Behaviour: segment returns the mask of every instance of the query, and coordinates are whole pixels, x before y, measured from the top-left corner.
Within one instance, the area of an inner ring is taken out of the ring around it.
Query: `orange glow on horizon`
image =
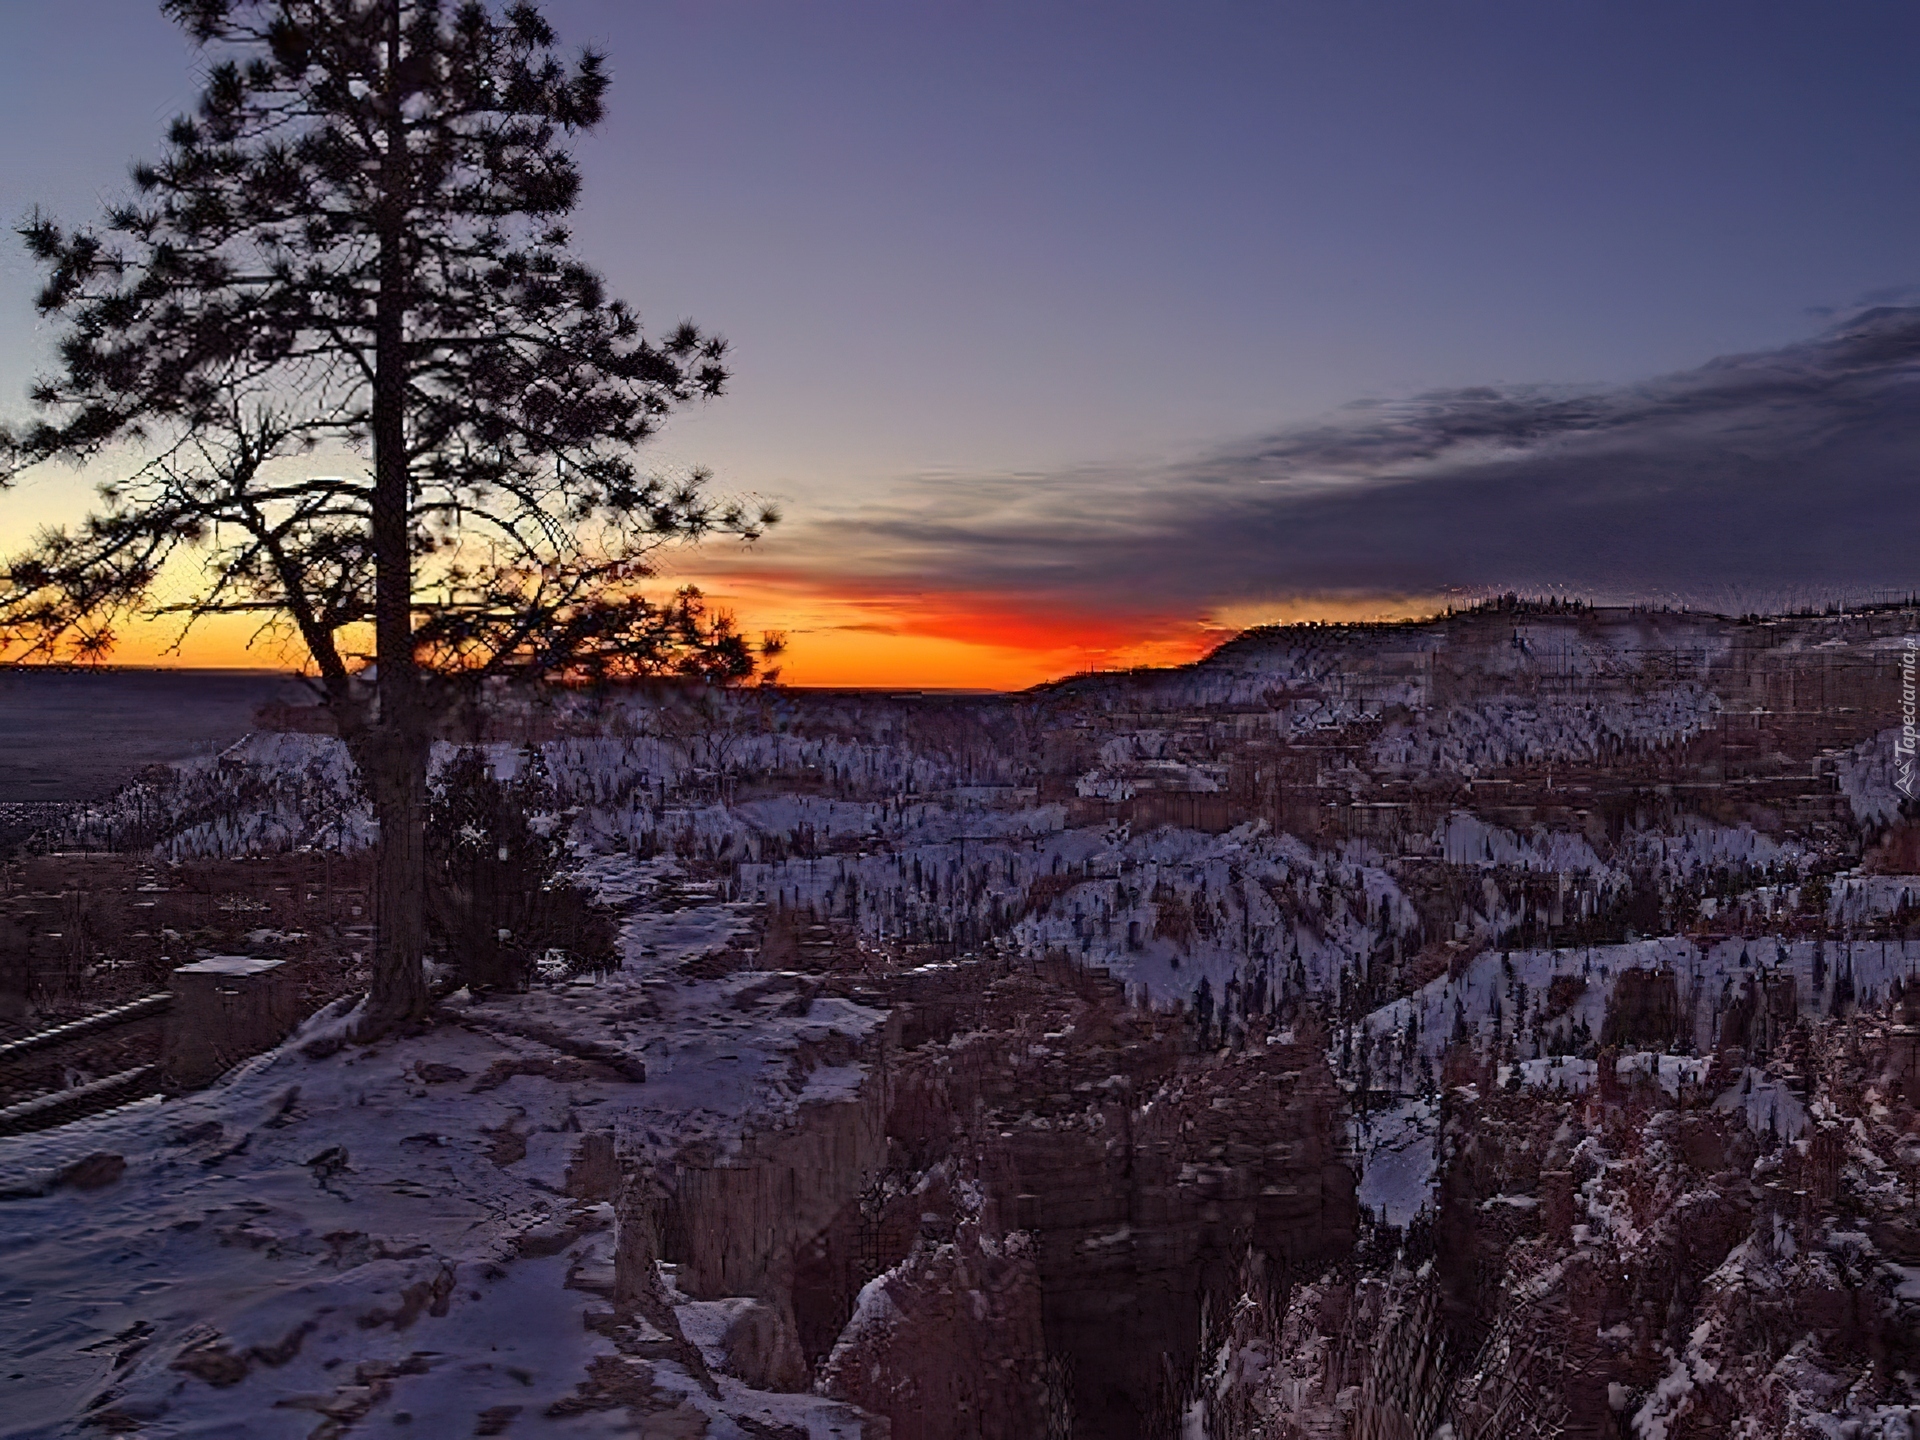
[[[914,590],[869,580],[846,582],[831,588],[807,575],[760,573],[693,576],[716,606],[732,611],[746,634],[778,629],[788,636],[788,648],[779,660],[783,681],[798,685],[1016,690],[1088,670],[1185,663],[1207,652],[1226,636],[1199,618],[1157,614],[1100,614],[1064,605],[1048,597],[1013,597],[928,589]]]
[[[260,634],[259,620],[236,616],[219,616],[197,621],[183,639],[179,618],[156,619],[126,618],[111,626],[117,640],[103,661],[108,665],[145,668],[292,670],[300,669],[306,658],[303,646]]]
[[[776,661],[783,682],[799,686],[899,689],[1016,690],[1090,670],[1183,664],[1199,658],[1241,629],[1261,624],[1422,618],[1444,609],[1444,600],[1421,597],[1301,597],[1269,604],[1225,606],[1207,615],[1088,613],[1039,596],[1026,604],[1006,596],[886,588],[869,581],[829,589],[808,576],[734,574],[675,577],[700,585],[714,609],[732,612],[742,633],[783,632],[788,646]],[[107,661],[115,665],[223,669],[300,669],[306,657],[299,642],[260,633],[257,621],[222,616],[200,623],[180,642],[178,621],[130,620],[117,627],[119,641]]]
[[[1179,609],[1153,606],[1150,576],[1138,588],[1139,599],[1125,609],[1104,608],[1084,595],[991,592],[939,586],[937,577],[833,573],[830,561],[799,556],[782,564],[763,551],[749,559],[699,547],[662,552],[661,595],[687,583],[698,584],[715,610],[731,612],[743,634],[785,633],[788,647],[775,663],[786,684],[828,687],[1014,690],[1092,670],[1183,664],[1199,658],[1242,629],[1264,624],[1421,618],[1446,609],[1446,596],[1323,594]],[[182,640],[180,619],[128,619],[115,626],[119,642],[105,658],[109,664],[177,668],[297,670],[307,668],[305,648],[287,627],[262,631],[257,619],[227,615],[200,621]],[[194,589],[188,557],[176,557],[177,570],[162,587],[161,601],[180,604]],[[51,488],[30,498],[29,515],[51,524]]]

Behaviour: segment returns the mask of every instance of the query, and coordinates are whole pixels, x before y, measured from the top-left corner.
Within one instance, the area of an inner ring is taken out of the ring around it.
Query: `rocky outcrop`
[[[907,1059],[896,1084],[893,1128],[902,1152],[924,1159],[942,1151],[977,1156],[980,1175],[1010,1225],[1031,1235],[1043,1306],[1046,1352],[1060,1368],[1079,1434],[1121,1437],[1151,1434],[1198,1359],[1203,1309],[1230,1299],[1240,1266],[1250,1249],[1290,1272],[1318,1270],[1351,1247],[1356,1217],[1353,1177],[1340,1146],[1342,1104],[1317,1036],[1257,1032],[1240,1050],[1195,1054],[1186,1017],[1133,1009],[1104,977],[1063,967],[1004,975],[985,987],[968,1029]]]
[[[714,1156],[698,1149],[682,1154],[671,1169],[664,1241],[678,1265],[682,1290],[695,1297],[776,1296],[791,1286],[794,1256],[832,1223],[885,1170],[888,1153],[886,1126],[891,1076],[875,1049],[875,1062],[852,1098],[804,1106],[797,1121],[783,1128],[752,1132],[734,1155]]]
[[[1609,1092],[1455,1089],[1446,1099],[1437,1229],[1362,1245],[1356,1272],[1329,1275],[1276,1303],[1271,1289],[1246,1286],[1198,1400],[1212,1440],[1427,1436],[1444,1423],[1459,1440],[1514,1436],[1704,1440],[1710,1437],[1910,1436],[1920,1432],[1920,1300],[1912,1280],[1920,1224],[1920,1114],[1901,1090],[1911,1038],[1903,1015],[1882,1012],[1817,1023],[1797,1031],[1795,1084],[1804,1087],[1807,1124],[1797,1140],[1756,1127],[1740,1104],[1742,1083],[1674,1094],[1630,1072]]]
[[[1730,996],[1716,1027],[1719,1051],[1728,1061],[1762,1063],[1769,1059],[1790,1030],[1799,1022],[1799,1007],[1795,977],[1790,973],[1774,972],[1742,977]]]
[[[1599,1044],[1630,1049],[1662,1049],[1685,1033],[1676,977],[1671,970],[1653,970],[1637,967],[1624,970],[1614,978],[1608,998]]]
[[[1315,1273],[1350,1250],[1357,1216],[1353,1175],[1343,1149],[1344,1110],[1317,1032],[1240,1028],[1237,1048],[1200,1052],[1189,1016],[1135,1007],[1105,975],[1056,961],[1032,965],[985,959],[887,974],[825,975],[820,981],[890,1007],[890,1021],[854,1056],[865,1070],[848,1098],[803,1106],[784,1124],[750,1134],[727,1155],[688,1148],[657,1169],[657,1204],[637,1207],[632,1183],[623,1193],[619,1291],[633,1308],[649,1297],[633,1268],[650,1266],[645,1216],[656,1220],[659,1258],[673,1262],[679,1294],[736,1307],[712,1364],[768,1389],[789,1388],[806,1372],[830,1394],[890,1419],[896,1437],[1158,1436],[1201,1355],[1204,1316],[1222,1314],[1250,1253],[1279,1274]],[[606,1139],[584,1136],[571,1176],[586,1190],[604,1189]]]
[[[721,1343],[728,1372],[752,1388],[778,1392],[794,1392],[809,1388],[812,1377],[789,1314],[774,1305],[751,1300],[740,1307],[723,1334]]]
[[[854,1315],[821,1368],[821,1391],[889,1418],[893,1440],[971,1440],[975,1437],[1049,1437],[1041,1283],[1030,1234],[1002,1230],[996,1202],[974,1181],[951,1186],[944,1165],[915,1188],[912,1196],[921,1209],[922,1230],[905,1259],[861,1289]]]
[[[1198,1359],[1203,1309],[1230,1298],[1241,1261],[1250,1249],[1293,1271],[1315,1272],[1350,1248],[1356,1217],[1352,1178],[1335,1144],[1338,1098],[1319,1052],[1304,1045],[1278,1044],[1186,1069],[1132,1103],[1087,1104],[1075,1113],[1025,1118],[1004,1134],[1005,1154],[1020,1180],[1018,1222],[1038,1236],[1050,1343],[1071,1364],[1074,1406],[1086,1433],[1113,1436],[1145,1435],[1148,1418],[1166,1405],[1168,1377],[1185,1377]],[[1105,1184],[1075,1183],[1075,1175],[1098,1175]],[[1159,1360],[1159,1374],[1140,1360]]]

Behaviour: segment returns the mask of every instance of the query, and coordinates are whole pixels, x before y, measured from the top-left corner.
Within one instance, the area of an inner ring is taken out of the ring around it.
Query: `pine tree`
[[[653,546],[723,530],[750,537],[774,517],[709,501],[700,474],[678,481],[642,474],[631,453],[676,406],[722,392],[725,344],[686,323],[656,341],[573,253],[564,223],[581,183],[561,140],[599,122],[608,78],[596,53],[564,64],[536,6],[415,0],[165,0],[163,8],[212,53],[198,113],[172,123],[161,160],[133,169],[137,199],[110,212],[103,230],[68,231],[37,214],[21,232],[47,274],[38,309],[64,325],[57,372],[34,386],[41,420],[5,437],[8,473],[56,457],[84,463],[132,446],[131,477],[102,487],[102,508],[78,527],[49,534],[7,566],[0,588],[0,641],[17,655],[101,656],[127,613],[246,614],[298,637],[380,821],[372,1032],[421,1013],[428,749],[448,678],[585,681],[667,672],[733,681],[754,670],[754,651],[691,592],[660,606],[639,593]],[[206,580],[188,599],[162,605],[155,582],[184,551]]]
[[[564,951],[570,970],[599,970],[617,967],[611,919],[587,891],[565,879],[566,831],[541,752],[530,745],[519,755],[511,779],[499,779],[484,750],[466,745],[441,768],[431,785],[427,827],[429,931],[460,980],[477,991],[523,990],[537,962],[550,950]]]

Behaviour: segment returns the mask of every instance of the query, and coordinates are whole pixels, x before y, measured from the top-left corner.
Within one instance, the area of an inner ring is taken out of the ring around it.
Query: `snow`
[[[1670,1419],[1673,1413],[1695,1389],[1694,1377],[1685,1358],[1676,1358],[1671,1361],[1668,1372],[1658,1383],[1653,1392],[1636,1413],[1631,1422],[1638,1440],[1666,1440],[1670,1432]]]
[[[1583,838],[1541,828],[1528,840],[1462,811],[1451,816],[1440,837],[1440,851],[1447,863],[1484,866],[1512,866],[1528,870],[1563,873],[1600,872],[1608,869]]]
[[[1230,983],[1244,987],[1263,975],[1270,991],[1297,959],[1311,989],[1331,989],[1343,967],[1358,967],[1379,938],[1379,916],[1394,930],[1415,924],[1413,908],[1387,870],[1328,852],[1314,852],[1291,836],[1274,836],[1256,822],[1216,836],[1166,828],[1145,833],[1072,830],[1038,839],[1023,852],[986,849],[975,853],[990,896],[999,890],[993,866],[1012,872],[1002,903],[1015,902],[1039,877],[1060,876],[1063,890],[1011,926],[1012,937],[1026,954],[1060,951],[1108,971],[1156,1004],[1191,1003],[1203,978],[1217,999]],[[889,864],[877,862],[865,894],[887,894]],[[1172,931],[1166,921],[1182,911],[1192,919],[1192,933]]]
[[[175,973],[224,975],[229,976],[247,976],[265,973],[280,967],[284,963],[279,960],[234,955],[211,956],[205,959],[177,967]]]
[[[1896,748],[1902,733],[1899,727],[1890,727],[1856,746],[1840,758],[1836,771],[1839,788],[1847,798],[1857,821],[1885,823],[1898,818],[1902,796],[1896,787],[1901,756]]]
[[[1804,1103],[1779,1080],[1758,1069],[1747,1067],[1734,1083],[1714,1101],[1714,1110],[1743,1114],[1750,1129],[1759,1134],[1772,1133],[1784,1141],[1795,1141],[1807,1130],[1808,1114]]]
[[[1505,1087],[1515,1070],[1519,1072],[1522,1084],[1530,1088],[1561,1090],[1573,1093],[1581,1093],[1591,1088],[1597,1077],[1597,1061],[1571,1057],[1555,1056],[1523,1060],[1513,1064],[1504,1064],[1497,1067],[1496,1084]]]
[[[1615,1070],[1623,1077],[1645,1076],[1657,1083],[1668,1095],[1678,1097],[1687,1087],[1696,1087],[1706,1082],[1712,1066],[1711,1057],[1680,1056],[1653,1052],[1639,1052],[1618,1057]]]
[[[1731,938],[1703,946],[1681,935],[1620,944],[1550,949],[1484,950],[1455,978],[1441,975],[1413,995],[1380,1007],[1361,1020],[1359,1030],[1368,1035],[1400,1037],[1417,1020],[1419,1034],[1415,1054],[1436,1061],[1460,1024],[1482,1051],[1496,1043],[1496,1014],[1500,1036],[1515,1038],[1529,1067],[1552,1057],[1526,1053],[1536,1043],[1533,1020],[1545,1040],[1567,1035],[1578,1024],[1595,1040],[1602,1034],[1607,1001],[1623,970],[1671,971],[1681,1014],[1692,1017],[1684,1041],[1697,1055],[1709,1054],[1720,1040],[1715,1027],[1725,1002],[1745,986],[1756,985],[1766,976],[1791,977],[1802,1014],[1826,1014],[1834,1003],[1834,985],[1845,976],[1859,1004],[1884,995],[1894,979],[1907,983],[1920,974],[1920,940],[1827,941],[1770,937]],[[1554,980],[1564,978],[1581,986],[1557,1018],[1544,1019],[1544,1003]],[[1410,1082],[1412,1070],[1397,1063],[1390,1076]],[[1516,1014],[1532,1017],[1516,1036]],[[1674,1084],[1665,1059],[1660,1083]],[[1527,1084],[1538,1083],[1530,1067],[1522,1074]]]
[[[1389,1224],[1405,1228],[1421,1210],[1432,1207],[1432,1189],[1437,1169],[1438,1103],[1431,1099],[1415,1099],[1401,1102],[1350,1122],[1354,1148],[1362,1164],[1356,1199],[1361,1206],[1380,1215]]]
[[[369,1424],[411,1415],[425,1434],[470,1434],[476,1413],[515,1404],[514,1436],[632,1434],[623,1411],[547,1416],[614,1347],[581,1323],[590,1297],[566,1286],[570,1269],[609,1239],[610,1206],[576,1207],[560,1191],[582,1130],[613,1130],[623,1151],[661,1155],[702,1139],[723,1155],[752,1130],[811,1105],[847,1103],[866,1076],[858,1063],[812,1069],[804,1042],[868,1036],[885,1014],[843,999],[820,999],[806,1016],[778,1014],[791,993],[732,1003],[762,972],[692,982],[674,973],[682,962],[738,935],[745,909],[711,898],[668,913],[646,908],[645,897],[676,877],[610,856],[595,871],[605,890],[642,897],[623,934],[628,967],[591,984],[546,989],[505,1002],[455,1002],[425,1035],[309,1058],[301,1048],[350,1026],[351,1006],[329,1006],[282,1047],[240,1067],[219,1087],[165,1103],[151,1102],[56,1130],[0,1141],[0,1169],[19,1196],[0,1206],[0,1347],[20,1377],[0,1382],[0,1435],[12,1440],[71,1435],[89,1405],[143,1419],[150,1436],[307,1436],[320,1407],[370,1401]],[[716,1403],[669,1361],[653,1361],[657,1384],[716,1417],[726,1408],[852,1439],[861,1429],[855,1411],[814,1396],[758,1395],[731,1381]],[[490,1078],[563,1056],[534,1038],[542,1025],[646,1063],[644,1084],[575,1068]],[[196,1344],[260,1352],[238,1384],[216,1386],[171,1366]],[[126,1157],[122,1178],[94,1192],[48,1185],[63,1165],[102,1150]],[[568,1238],[560,1253],[521,1252],[526,1237]]]
[[[1831,921],[1841,925],[1863,925],[1893,917],[1904,907],[1911,909],[1920,906],[1920,877],[1896,875],[1850,875],[1836,878],[1832,885],[1828,911]]]
[[[1735,641],[1728,627],[1648,614],[1545,616],[1526,612],[1395,631],[1335,627],[1254,633],[1177,672],[1068,681],[997,733],[970,714],[758,691],[558,705],[559,738],[540,745],[583,884],[621,911],[625,970],[499,1003],[458,996],[426,1037],[312,1060],[292,1046],[251,1063],[204,1096],[131,1108],[47,1138],[0,1142],[14,1198],[0,1208],[0,1348],[31,1361],[0,1394],[8,1434],[55,1434],[94,1396],[166,1434],[308,1433],[316,1407],[387,1385],[369,1425],[408,1413],[434,1424],[484,1402],[522,1405],[513,1434],[611,1433],[627,1423],[613,1414],[545,1415],[610,1348],[579,1323],[585,1298],[567,1279],[608,1269],[607,1216],[577,1211],[562,1194],[583,1131],[611,1131],[631,1157],[736,1156],[752,1131],[869,1095],[864,1048],[887,1019],[878,1009],[759,973],[693,980],[684,962],[740,942],[760,905],[810,912],[877,944],[999,945],[1101,967],[1154,1005],[1209,1003],[1222,1031],[1284,985],[1330,1000],[1358,973],[1447,972],[1337,1034],[1388,1103],[1351,1121],[1361,1204],[1402,1226],[1431,1204],[1437,1143],[1436,1059],[1456,1035],[1498,1064],[1494,1083],[1580,1095],[1595,1086],[1599,1063],[1551,1053],[1595,1046],[1623,971],[1671,973],[1685,1027],[1672,1048],[1620,1055],[1617,1069],[1680,1096],[1710,1085],[1717,1107],[1793,1141],[1810,1121],[1794,1091],[1757,1068],[1728,1078],[1709,1067],[1729,1000],[1789,978],[1803,1014],[1829,1014],[1920,974],[1920,950],[1899,941],[1793,940],[1775,916],[1828,844],[1685,815],[1652,830],[1499,825],[1526,810],[1486,801],[1488,773],[1512,766],[1583,771],[1679,744],[1721,723],[1729,703],[1710,682]],[[76,822],[83,838],[164,819],[155,852],[165,859],[367,845],[376,835],[342,745],[323,736],[260,735],[134,786]],[[1229,787],[1222,740],[1308,740],[1313,782],[1333,800],[1436,776],[1465,806],[1407,833],[1310,845],[1255,821],[1223,834],[1074,821],[1158,792],[1218,795]],[[1649,876],[1711,895],[1702,912],[1748,936],[1503,951],[1485,946],[1546,902],[1553,924],[1601,918],[1605,902]],[[1820,759],[1863,825],[1895,819],[1893,730]],[[1827,918],[1842,929],[1880,923],[1916,902],[1913,876],[1835,876]],[[1703,1374],[1698,1335],[1649,1394],[1617,1399],[1638,1434],[1667,1436]],[[196,1336],[275,1357],[295,1333],[300,1348],[222,1390],[167,1366]],[[127,1155],[127,1175],[98,1193],[47,1188],[61,1164],[92,1148]],[[744,1298],[679,1299],[687,1333],[712,1353]],[[1582,1243],[1639,1243],[1630,1215],[1589,1195]],[[823,1436],[847,1414],[807,1397],[755,1397]],[[445,1312],[396,1321],[408,1290],[445,1277]],[[1070,744],[1037,790],[1035,716]],[[1433,859],[1450,866],[1448,910],[1421,922],[1410,895],[1432,896]],[[855,1326],[891,1323],[878,1282],[862,1293]],[[689,1376],[663,1361],[658,1383],[713,1411]],[[485,746],[503,778],[525,763],[525,746]],[[267,961],[215,956],[195,968],[231,975]],[[338,1008],[308,1025],[308,1042],[351,1023]],[[458,1083],[423,1079],[424,1061],[467,1072]],[[552,1065],[584,1048],[618,1066]]]
[[[1371,762],[1388,772],[1402,775],[1448,773],[1469,775],[1513,765],[1595,761],[1622,750],[1637,750],[1688,739],[1711,724],[1722,708],[1718,695],[1692,683],[1650,691],[1591,695],[1577,697],[1501,695],[1427,712],[1389,726],[1371,747]]]
[[[1668,831],[1639,830],[1627,835],[1615,859],[1615,870],[1644,867],[1677,880],[1689,879],[1706,870],[1743,868],[1759,870],[1776,865],[1797,868],[1808,860],[1808,852],[1796,841],[1761,834],[1750,825],[1728,826],[1716,824],[1697,816],[1681,816]]]

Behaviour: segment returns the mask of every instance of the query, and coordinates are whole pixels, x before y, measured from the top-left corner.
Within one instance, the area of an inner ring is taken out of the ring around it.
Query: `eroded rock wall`
[[[1797,1025],[1780,1043],[1771,1080],[1804,1103],[1806,1127],[1793,1137],[1759,1126],[1717,1086],[1675,1095],[1645,1076],[1578,1094],[1459,1086],[1447,1094],[1438,1215],[1431,1232],[1412,1232],[1348,1270],[1296,1289],[1283,1306],[1245,1286],[1233,1330],[1218,1339],[1212,1381],[1199,1400],[1211,1438],[1425,1436],[1444,1422],[1458,1440],[1518,1436],[1790,1439],[1835,1435],[1906,1439],[1920,1432],[1920,1286],[1920,1115],[1913,1106],[1914,1017],[1897,1009]]]
[[[786,1128],[757,1134],[726,1157],[689,1152],[662,1169],[662,1248],[687,1296],[755,1296],[791,1328],[823,1391],[890,1419],[894,1435],[936,1440],[966,1436],[1139,1437],[1169,1433],[1175,1405],[1200,1355],[1203,1314],[1229,1303],[1249,1254],[1282,1275],[1313,1274],[1348,1253],[1355,1233],[1354,1176],[1343,1147],[1344,1111],[1318,1032],[1252,1030],[1235,1049],[1197,1052],[1188,1017],[1129,1006],[1121,986],[1073,965],[983,960],[860,978],[893,1008],[889,1024],[866,1043],[859,1092],[839,1102],[804,1106]]]

